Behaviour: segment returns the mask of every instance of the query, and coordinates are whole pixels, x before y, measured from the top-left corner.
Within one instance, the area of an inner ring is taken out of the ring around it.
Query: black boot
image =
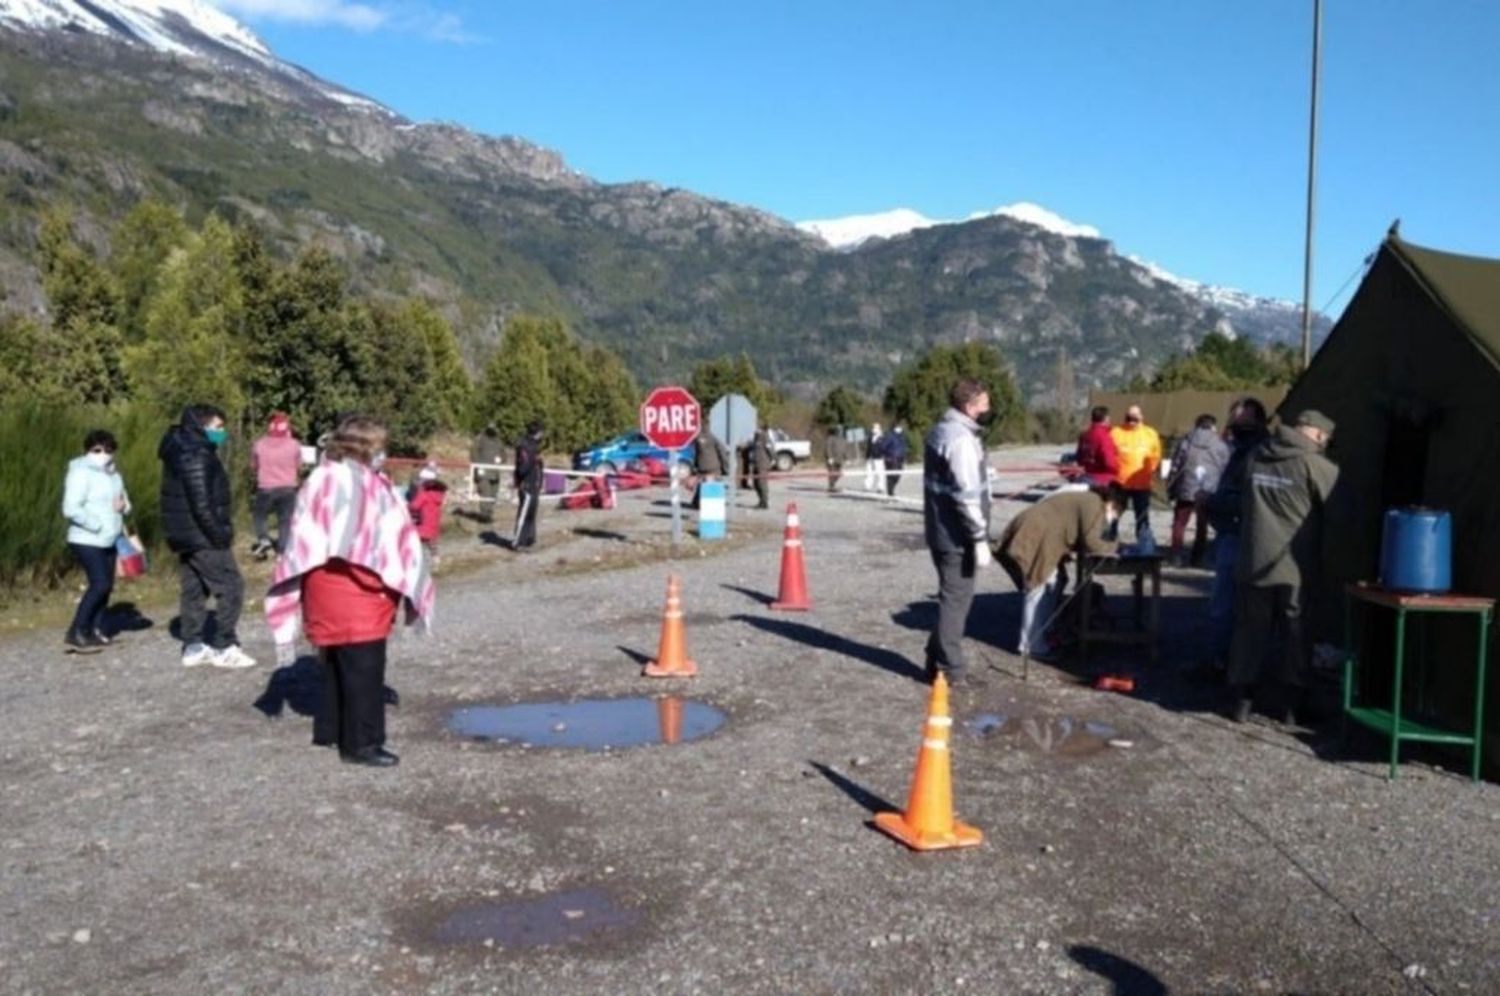
[[[368,747],[351,753],[341,753],[341,760],[346,763],[377,767],[393,767],[399,763],[399,757],[381,747]]]
[[[96,640],[92,634],[84,634],[74,629],[70,629],[65,636],[64,641],[69,653],[84,654],[91,654],[100,652],[104,645]]]
[[[1230,687],[1235,699],[1230,711],[1230,719],[1236,723],[1246,723],[1250,718],[1253,706],[1253,689],[1249,686],[1236,685]]]

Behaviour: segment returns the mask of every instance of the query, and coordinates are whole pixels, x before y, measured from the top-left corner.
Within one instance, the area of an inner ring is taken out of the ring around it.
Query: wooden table
[[[1390,779],[1397,777],[1401,741],[1422,741],[1467,746],[1471,749],[1471,778],[1477,782],[1480,776],[1488,634],[1495,601],[1490,598],[1460,595],[1420,595],[1392,591],[1359,582],[1346,586],[1345,640],[1346,648],[1343,672],[1343,716],[1390,737]],[[1402,700],[1407,618],[1408,614],[1470,614],[1476,617],[1478,642],[1475,664],[1474,720],[1471,734],[1439,729],[1404,716]],[[1355,605],[1361,604],[1394,610],[1396,614],[1392,697],[1390,710],[1353,705],[1358,675],[1359,648],[1354,623]]]
[[[1159,638],[1162,553],[1147,555],[1089,554],[1082,556],[1079,581],[1080,614],[1079,639],[1080,661],[1087,661],[1089,643],[1145,644],[1148,648],[1152,665],[1159,660]],[[1095,577],[1110,576],[1131,576],[1132,582],[1135,631],[1123,632],[1092,629],[1092,587],[1090,583]],[[1145,581],[1148,576],[1151,582],[1149,602],[1145,597]]]

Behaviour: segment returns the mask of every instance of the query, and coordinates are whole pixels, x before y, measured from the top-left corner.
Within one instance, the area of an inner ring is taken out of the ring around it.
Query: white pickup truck
[[[811,442],[807,440],[793,440],[784,431],[774,428],[769,428],[768,435],[775,462],[776,469],[784,472],[792,469],[795,463],[809,459],[811,455]]]

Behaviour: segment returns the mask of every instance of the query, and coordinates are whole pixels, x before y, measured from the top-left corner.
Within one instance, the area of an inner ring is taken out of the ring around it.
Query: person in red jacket
[[[1108,407],[1100,405],[1091,409],[1091,425],[1080,435],[1076,449],[1076,461],[1090,484],[1103,488],[1116,479],[1119,469],[1118,450],[1111,433],[1110,417]]]
[[[438,563],[438,546],[442,525],[442,514],[448,488],[438,477],[438,471],[435,465],[428,463],[419,473],[409,492],[408,508],[423,546],[433,565]]]

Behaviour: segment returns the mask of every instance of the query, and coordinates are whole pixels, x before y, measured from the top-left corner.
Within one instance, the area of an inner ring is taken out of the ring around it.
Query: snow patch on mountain
[[[881,213],[799,222],[796,227],[820,238],[832,248],[842,250],[853,249],[873,239],[894,238],[919,229],[960,223],[992,217],[1005,217],[1058,234],[1076,238],[1101,238],[1099,230],[1093,227],[1072,222],[1049,210],[1031,202],[1018,202],[987,211],[973,213],[962,219],[932,219],[910,208],[899,208]]]
[[[33,31],[80,31],[151,48],[175,56],[229,63],[241,58],[296,81],[339,103],[384,111],[379,104],[328,83],[276,57],[256,33],[206,0],[0,0],[0,26]]]

